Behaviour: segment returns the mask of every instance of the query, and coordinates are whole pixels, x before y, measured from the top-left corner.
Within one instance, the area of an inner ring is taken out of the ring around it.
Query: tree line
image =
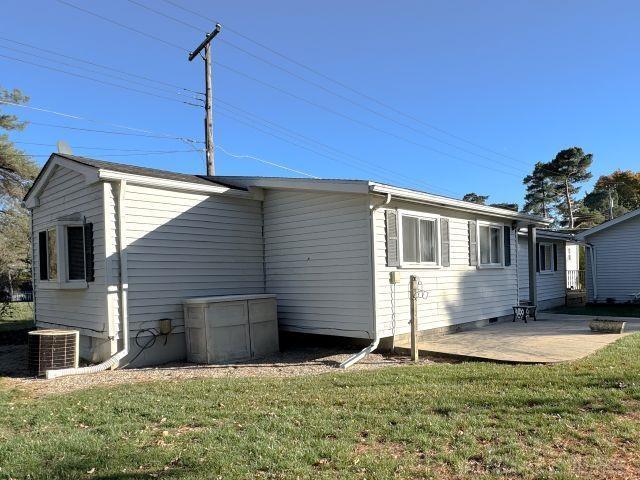
[[[593,161],[593,155],[578,147],[572,147],[561,151],[550,162],[538,162],[534,165],[533,172],[522,179],[526,189],[522,212],[543,216],[554,220],[553,228],[579,229],[591,227],[640,207],[640,172],[617,170],[607,175],[600,176],[596,182],[592,191],[578,197],[582,185],[593,177],[590,171]],[[463,200],[485,205],[489,197],[472,192],[464,195]],[[494,203],[490,206],[519,211],[519,205],[515,203]]]

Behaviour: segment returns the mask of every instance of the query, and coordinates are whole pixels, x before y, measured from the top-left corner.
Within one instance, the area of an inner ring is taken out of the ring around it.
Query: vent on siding
[[[28,365],[31,375],[38,376],[43,376],[47,370],[51,370],[67,368],[74,368],[78,366],[78,346],[79,332],[72,330],[62,330],[46,329],[29,332],[28,339]]]

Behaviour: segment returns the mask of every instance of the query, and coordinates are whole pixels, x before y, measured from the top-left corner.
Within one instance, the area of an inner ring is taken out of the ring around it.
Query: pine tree
[[[485,205],[486,201],[489,197],[490,196],[487,196],[479,195],[473,192],[464,195],[462,199],[464,201],[478,204],[483,205]]]
[[[30,243],[31,243],[28,213],[21,203],[22,199],[38,173],[39,167],[33,160],[11,142],[7,134],[0,134],[0,287],[4,286],[11,290],[16,283],[30,279]],[[0,129],[8,131],[19,131],[24,129],[26,124],[13,115],[5,114],[0,110]],[[0,88],[0,101],[22,104],[28,102],[28,97],[24,96],[19,90],[8,91]],[[0,108],[6,105],[0,102]]]
[[[574,196],[580,190],[578,184],[589,180],[593,175],[587,170],[591,166],[593,159],[593,154],[586,154],[580,147],[573,147],[559,152],[553,160],[544,166],[555,187],[556,192],[562,192],[563,199],[556,203],[556,207],[562,214],[569,228],[575,228],[574,207]]]
[[[551,217],[551,207],[558,199],[558,193],[555,185],[551,182],[547,168],[547,164],[541,162],[537,162],[531,175],[526,176],[523,180],[526,187],[525,203],[522,210],[527,213],[532,213],[547,218]]]

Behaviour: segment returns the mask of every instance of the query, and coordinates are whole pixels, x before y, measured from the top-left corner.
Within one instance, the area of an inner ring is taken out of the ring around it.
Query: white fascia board
[[[104,181],[123,180],[130,184],[163,188],[193,192],[215,194],[224,194],[243,197],[253,197],[252,192],[237,190],[212,183],[209,185],[169,179],[125,173],[104,169],[100,169],[98,172],[99,179]]]
[[[53,174],[58,168],[66,168],[74,171],[84,176],[86,184],[91,184],[98,181],[98,170],[93,167],[81,164],[53,154],[43,168],[34,185],[25,197],[24,202],[25,206],[30,209],[39,205],[39,196]]]
[[[354,193],[367,194],[369,190],[369,182],[365,180],[313,179],[295,178],[265,177],[258,177],[218,176],[213,178],[214,182],[217,178],[222,182],[226,182],[239,185],[245,187],[252,187],[286,189],[299,190],[320,191],[342,193]]]
[[[585,240],[586,237],[603,230],[616,225],[622,222],[633,218],[640,214],[640,209],[638,209],[627,213],[621,216],[608,221],[584,231],[576,235],[576,238],[580,240]]]
[[[472,203],[437,195],[381,184],[370,182],[370,192],[386,195],[415,202],[470,212],[478,213],[499,218],[505,218],[518,221],[527,224],[531,224],[542,227],[546,227],[552,223],[552,220],[547,220],[541,217],[523,214],[509,210],[481,205],[472,204]]]

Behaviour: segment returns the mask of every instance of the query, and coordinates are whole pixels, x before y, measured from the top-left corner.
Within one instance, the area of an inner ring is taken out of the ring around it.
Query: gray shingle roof
[[[147,176],[171,180],[183,181],[193,183],[209,185],[218,185],[245,191],[245,189],[218,181],[216,181],[211,177],[207,178],[206,175],[195,175],[178,173],[164,170],[130,165],[111,162],[73,155],[56,153],[55,155],[82,164],[100,169],[104,169],[122,173]]]

